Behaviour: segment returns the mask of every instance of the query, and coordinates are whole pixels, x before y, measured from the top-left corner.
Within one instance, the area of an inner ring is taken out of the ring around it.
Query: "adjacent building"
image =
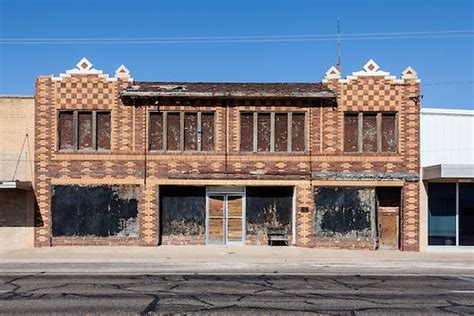
[[[0,95],[0,248],[4,249],[23,248],[33,247],[34,235],[34,215],[35,199],[32,185],[34,177],[34,142],[35,138],[34,129],[34,96],[25,95]]]
[[[283,231],[290,244],[300,246],[357,249],[396,249],[417,251],[420,245],[419,196],[419,126],[420,90],[416,72],[410,66],[397,78],[382,70],[372,59],[360,70],[343,79],[337,67],[330,67],[321,83],[228,83],[146,82],[134,81],[126,67],[120,65],[113,78],[94,68],[85,57],[71,70],[58,76],[42,76],[37,79],[35,102],[35,190],[38,207],[34,240],[36,246],[77,245],[131,245],[154,246],[162,244],[267,244],[269,230]]]
[[[421,153],[422,175],[420,216],[421,222],[421,249],[427,251],[445,251],[474,250],[474,110],[433,109],[425,108],[421,112]]]

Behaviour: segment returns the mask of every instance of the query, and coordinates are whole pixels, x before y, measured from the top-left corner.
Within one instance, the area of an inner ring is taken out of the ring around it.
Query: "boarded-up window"
[[[58,136],[59,140],[58,144],[59,150],[111,150],[111,113],[102,111],[65,111],[59,113],[58,131],[59,135]]]
[[[292,124],[291,128],[292,136],[292,151],[295,152],[300,152],[305,150],[305,139],[304,135],[305,127],[305,117],[304,113],[293,113],[292,116]]]
[[[97,149],[99,149],[110,150],[111,146],[111,114],[108,112],[97,112]]]
[[[180,113],[168,113],[167,116],[167,150],[175,151],[181,149],[179,148],[180,144]]]
[[[74,123],[73,116],[74,118],[73,112],[60,112],[59,115],[59,130],[58,128],[59,136],[59,150],[70,150],[74,149]]]
[[[396,124],[396,114],[382,114],[382,133],[381,131],[382,150],[384,152],[397,152],[397,147]]]
[[[244,152],[249,152],[253,151],[253,113],[243,113],[241,114],[240,135],[240,150]]]
[[[276,113],[275,116],[275,151],[278,152],[283,152],[288,150],[288,115],[285,113]]]
[[[150,146],[150,150],[162,150],[163,148],[163,114],[160,112],[152,112],[154,113],[150,113],[150,142],[149,140]]]
[[[184,149],[188,151],[193,151],[197,150],[197,113],[185,113],[184,120]]]
[[[258,138],[258,144],[257,149],[259,152],[263,152],[270,151],[270,117],[270,113],[259,113],[258,116],[257,132]]]
[[[92,112],[79,112],[78,115],[78,144],[79,150],[84,149],[92,149]]]
[[[362,137],[363,145],[363,152],[377,152],[377,123],[376,114],[364,114],[363,119]]]
[[[204,151],[214,151],[214,114],[212,113],[202,113],[201,118],[201,150]]]
[[[344,118],[344,150],[347,152],[357,152],[358,150],[358,114],[346,114]]]

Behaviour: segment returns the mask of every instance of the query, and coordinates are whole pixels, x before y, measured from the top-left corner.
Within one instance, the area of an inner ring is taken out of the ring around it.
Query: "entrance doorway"
[[[208,187],[206,194],[206,228],[207,244],[225,245],[232,244],[243,244],[245,241],[245,207],[244,196],[245,198],[244,188]]]

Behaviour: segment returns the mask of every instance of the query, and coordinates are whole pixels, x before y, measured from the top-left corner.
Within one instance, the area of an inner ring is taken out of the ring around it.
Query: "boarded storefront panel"
[[[76,236],[107,237],[111,236],[130,237],[138,237],[138,209],[139,187],[132,185],[109,185],[91,186],[68,185],[53,186],[52,203],[51,209],[52,213],[52,232],[54,237],[61,236]]]
[[[264,236],[266,237],[266,227],[280,227],[285,228],[289,236],[291,233],[292,204],[293,196],[293,187],[246,187],[246,209],[247,235]]]
[[[316,208],[314,220],[314,236],[319,237],[346,238],[373,237],[375,233],[375,188],[331,187],[319,187],[315,189],[315,204]]]
[[[205,187],[183,186],[160,186],[160,202],[161,232],[162,236],[205,236],[205,222],[206,212],[205,191]]]

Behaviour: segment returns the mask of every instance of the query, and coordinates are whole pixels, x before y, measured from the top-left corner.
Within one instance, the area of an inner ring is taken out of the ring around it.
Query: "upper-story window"
[[[240,116],[240,152],[305,152],[305,113],[295,112],[289,113],[271,112],[242,112]]]
[[[203,151],[207,152],[214,151],[215,146],[214,141],[215,137],[214,112],[161,112],[150,112],[149,129],[149,150],[172,151]]]
[[[110,150],[111,146],[111,113],[107,111],[87,111],[77,110],[75,111],[60,111],[58,117],[58,149],[66,151],[91,151]]]
[[[393,152],[398,152],[398,138],[397,117],[397,113],[382,113],[363,112],[359,113],[345,113],[344,118],[344,152],[363,152],[370,153]]]

